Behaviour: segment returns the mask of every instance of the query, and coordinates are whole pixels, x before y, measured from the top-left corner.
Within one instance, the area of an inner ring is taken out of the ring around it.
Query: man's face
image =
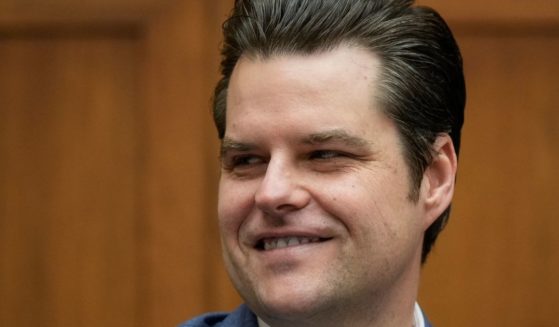
[[[374,101],[380,61],[372,54],[359,48],[341,47],[332,51],[306,56],[287,55],[263,59],[240,58],[229,85],[226,133],[223,142],[223,167],[220,183],[218,212],[226,265],[236,287],[254,311],[263,317],[306,318],[325,312],[350,312],[372,307],[383,301],[400,297],[406,292],[415,294],[426,214],[421,199],[416,202],[409,201],[410,187],[408,171],[402,153],[402,147],[394,123],[384,116]]]

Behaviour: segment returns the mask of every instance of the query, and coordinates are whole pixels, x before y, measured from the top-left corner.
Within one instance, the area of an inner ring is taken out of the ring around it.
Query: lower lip
[[[289,261],[298,260],[302,259],[302,257],[315,256],[317,253],[317,251],[323,249],[331,243],[331,240],[325,240],[325,241],[302,244],[280,248],[273,249],[267,250],[257,250],[257,255],[260,259],[268,261],[270,263],[285,263]]]

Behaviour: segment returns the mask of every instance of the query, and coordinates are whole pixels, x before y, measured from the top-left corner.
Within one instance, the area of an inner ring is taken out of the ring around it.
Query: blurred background
[[[233,0],[1,0],[0,5],[0,326],[169,326],[208,310],[231,310],[240,303],[222,267],[215,212],[218,171],[216,134],[210,118],[210,96],[218,75],[220,28]],[[559,178],[559,2],[546,0],[470,0],[426,0],[419,2],[437,8],[449,22],[463,50],[468,90],[468,101],[456,196],[451,220],[424,269],[419,301],[436,326],[556,326],[559,285],[556,278],[559,270]]]

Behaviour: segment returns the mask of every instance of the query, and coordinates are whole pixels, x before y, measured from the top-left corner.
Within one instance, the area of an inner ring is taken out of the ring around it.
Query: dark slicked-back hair
[[[295,54],[307,55],[331,50],[342,45],[356,46],[368,49],[381,60],[381,72],[379,78],[377,102],[384,113],[396,123],[403,145],[404,156],[409,168],[411,184],[410,199],[416,201],[423,174],[433,157],[432,145],[439,134],[448,133],[451,137],[457,154],[460,147],[460,133],[463,122],[465,99],[465,86],[460,52],[451,32],[447,25],[437,12],[427,7],[413,6],[413,0],[236,0],[231,16],[224,24],[221,69],[222,77],[215,88],[213,114],[220,140],[224,138],[226,123],[226,100],[229,81],[236,64],[242,55],[266,58],[273,56]],[[424,262],[440,231],[444,228],[450,214],[450,206],[426,231],[423,245],[422,258]]]

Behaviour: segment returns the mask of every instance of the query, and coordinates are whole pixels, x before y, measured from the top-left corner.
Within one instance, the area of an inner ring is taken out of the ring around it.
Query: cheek
[[[411,217],[414,204],[408,200],[407,184],[394,178],[383,178],[387,176],[356,175],[351,177],[338,180],[334,183],[324,183],[318,188],[320,205],[327,211],[342,222],[350,233],[359,238],[369,239],[371,237],[368,233],[376,234],[375,238],[386,239],[394,238],[406,225]]]
[[[223,234],[236,234],[239,228],[251,211],[253,206],[254,196],[249,185],[238,185],[229,181],[225,181],[221,180],[219,188],[218,203],[218,216],[219,226]]]
[[[323,180],[319,183],[315,183],[314,192],[315,196],[321,207],[325,208],[328,212],[350,224],[366,222],[368,217],[375,216],[379,208],[376,204],[377,202],[384,203],[386,197],[383,186],[377,179],[360,175],[346,175],[342,178]]]

